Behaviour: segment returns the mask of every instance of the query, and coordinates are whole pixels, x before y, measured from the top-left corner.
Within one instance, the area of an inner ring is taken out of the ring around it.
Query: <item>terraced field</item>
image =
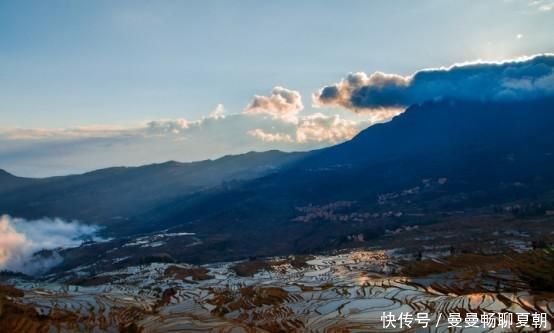
[[[451,328],[445,318],[450,313],[517,313],[547,313],[548,329],[553,324],[554,298],[544,294],[532,293],[529,284],[508,270],[480,272],[479,276],[470,271],[450,271],[409,278],[403,271],[403,265],[412,255],[396,250],[356,250],[333,255],[308,257],[301,265],[291,257],[270,259],[250,276],[238,275],[236,271],[239,263],[212,264],[199,267],[162,263],[136,266],[98,275],[79,285],[61,282],[36,282],[14,279],[9,281],[25,294],[6,297],[8,303],[36,309],[38,325],[33,326],[35,331],[65,332],[80,331],[111,332],[314,332],[395,332],[414,331],[418,325],[383,329],[383,313],[397,315],[427,313],[432,327],[418,328],[417,332],[444,332],[464,330]],[[465,330],[472,332],[503,332],[507,329],[491,329],[479,327]],[[429,259],[439,266],[450,262],[441,259]],[[424,260],[420,263],[429,269],[430,264]],[[3,328],[10,323],[2,321]]]

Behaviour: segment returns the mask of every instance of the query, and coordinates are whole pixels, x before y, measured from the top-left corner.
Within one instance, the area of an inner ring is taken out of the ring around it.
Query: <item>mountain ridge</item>
[[[27,178],[12,176],[0,177],[0,212],[31,219],[46,216],[54,216],[69,219],[77,219],[87,223],[109,224],[111,217],[131,216],[135,210],[139,211],[145,207],[151,207],[166,199],[203,190],[215,186],[219,186],[222,182],[248,179],[274,171],[301,157],[304,153],[287,153],[277,151],[251,152],[239,155],[227,156],[217,159],[186,163],[170,161],[136,167],[113,167],[96,170],[77,175],[59,176],[40,178]]]
[[[24,192],[10,191],[10,197],[0,194],[0,210],[22,217],[60,216],[103,225],[105,234],[116,239],[160,233],[194,233],[198,241],[192,246],[174,241],[156,249],[142,249],[136,255],[163,253],[183,261],[197,263],[296,253],[309,253],[359,244],[352,239],[362,239],[365,245],[402,226],[435,223],[452,214],[465,214],[470,218],[478,214],[490,214],[502,206],[554,203],[554,137],[552,129],[554,122],[554,98],[504,103],[450,100],[432,101],[413,106],[389,122],[370,127],[349,141],[335,146],[305,153],[262,153],[193,164],[199,173],[177,182],[180,166],[171,162],[147,166],[148,178],[137,172],[145,169],[123,169],[125,176],[112,183],[101,177],[103,172],[57,179],[55,188],[43,179],[39,188],[26,187]],[[81,261],[83,257],[69,250],[75,261],[66,259],[63,270]]]
[[[175,227],[207,237],[225,238],[224,247],[239,257],[252,253],[259,256],[297,252],[308,253],[318,249],[338,247],[350,234],[363,234],[365,240],[382,235],[387,228],[394,228],[404,223],[427,223],[450,211],[490,211],[496,206],[519,200],[550,200],[550,190],[554,184],[554,158],[547,153],[554,151],[554,139],[551,128],[554,123],[553,99],[515,103],[487,103],[439,101],[414,106],[390,122],[369,128],[349,142],[321,150],[297,161],[281,172],[269,174],[228,189],[213,189],[203,196],[185,197],[157,208],[151,215],[147,214],[135,221],[136,225],[148,228],[149,222],[155,218],[159,227],[168,228]],[[303,216],[302,210],[320,211],[323,216],[332,212],[336,203],[349,205],[350,214],[378,215],[378,218],[364,218],[360,221],[350,219],[340,224],[320,217],[311,223],[294,222]],[[380,203],[378,198],[390,196],[400,198],[412,191],[417,192],[406,200],[396,199]],[[376,154],[368,154],[368,140],[374,140],[373,145],[384,150]],[[462,125],[458,131],[452,129],[463,119],[473,122]],[[398,132],[418,125],[425,125],[403,134]],[[483,112],[488,112],[482,122],[476,121]],[[186,259],[195,258],[197,254],[186,254]],[[424,138],[417,138],[416,133],[426,134]],[[392,138],[384,144],[383,138]],[[392,153],[386,149],[399,149]],[[436,143],[435,149],[427,148]]]

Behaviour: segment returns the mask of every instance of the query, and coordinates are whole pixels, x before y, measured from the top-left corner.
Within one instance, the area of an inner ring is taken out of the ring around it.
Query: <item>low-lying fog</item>
[[[45,250],[53,250],[63,248],[80,246],[84,240],[102,240],[96,236],[100,228],[93,225],[87,225],[74,221],[68,222],[58,218],[44,218],[36,220],[29,220],[3,215],[0,218],[0,270],[6,270],[25,273],[30,275],[41,274],[62,261],[62,257],[54,251],[43,255],[37,255],[38,252]]]

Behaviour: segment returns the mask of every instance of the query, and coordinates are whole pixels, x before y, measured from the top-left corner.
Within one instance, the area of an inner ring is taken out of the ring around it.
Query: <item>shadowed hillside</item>
[[[233,181],[250,179],[276,171],[293,161],[301,157],[303,153],[285,153],[277,151],[269,151],[262,153],[250,153],[191,163],[168,162],[137,167],[118,167],[103,169],[79,175],[75,175],[37,179],[15,177],[4,171],[0,171],[0,213],[28,218],[40,218],[46,216],[62,217],[68,219],[77,219],[84,222],[105,225],[125,223],[131,217],[153,208],[177,197],[201,191]]]

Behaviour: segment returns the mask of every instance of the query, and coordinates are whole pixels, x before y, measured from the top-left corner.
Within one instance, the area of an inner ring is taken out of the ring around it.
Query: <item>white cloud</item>
[[[551,11],[554,9],[554,0],[530,0],[528,5],[537,9],[542,12],[546,12]]]
[[[321,143],[332,144],[348,140],[373,123],[373,122],[367,119],[359,120],[347,120],[342,118],[338,115],[325,115],[321,113],[317,113],[298,118],[296,122],[281,129],[281,132],[270,132],[259,128],[246,132],[250,135],[260,140],[267,142],[286,142],[300,144],[317,144]]]
[[[247,133],[252,136],[266,142],[292,142],[294,141],[290,135],[289,134],[281,133],[270,133],[265,131],[265,130],[258,128],[256,128],[256,129],[248,131]]]
[[[350,139],[355,135],[364,127],[370,126],[371,122],[367,119],[360,120],[356,121],[343,119],[338,115],[325,115],[321,113],[317,113],[305,116],[300,116],[299,113],[304,107],[301,100],[301,96],[299,92],[281,87],[275,87],[270,96],[260,96],[256,95],[251,103],[245,108],[244,113],[256,115],[261,114],[270,114],[276,121],[280,120],[291,124],[283,131],[279,132],[258,128],[249,131],[246,133],[260,140],[266,142],[285,142],[301,144],[312,143],[328,143],[332,144]],[[353,82],[357,80],[363,81],[363,78],[354,75],[350,78]]]
[[[160,120],[148,122],[147,126],[150,133],[155,134],[179,134],[184,132],[192,126],[197,124],[196,122],[192,122],[192,123],[185,119],[177,119],[173,120]]]
[[[209,115],[199,119],[164,119],[151,121],[131,128],[113,128],[33,129],[0,129],[0,167],[21,176],[46,176],[78,173],[111,166],[131,166],[173,160],[186,162],[220,157],[224,155],[273,149],[288,151],[305,150],[318,148],[348,139],[353,135],[377,120],[372,115],[355,117],[351,120],[342,119],[338,116],[310,115],[305,116],[295,115],[294,119],[269,116],[264,113],[245,114],[224,114],[221,106]]]
[[[39,274],[56,265],[62,261],[61,257],[55,253],[47,257],[34,256],[35,253],[42,250],[51,250],[78,246],[82,243],[83,239],[91,239],[100,240],[94,236],[98,231],[98,227],[89,225],[84,225],[77,222],[67,222],[60,219],[44,219],[28,221],[20,218],[13,218],[7,215],[2,215],[0,218],[0,269],[3,269],[31,274]]]
[[[359,122],[342,119],[337,115],[331,116],[324,115],[320,113],[318,113],[302,118],[299,122],[296,132],[296,140],[301,143],[314,141],[315,142],[327,142],[336,143],[350,139],[358,133],[362,128],[370,125],[369,121],[363,121]]]
[[[224,113],[225,113],[224,105],[222,104],[218,104],[214,110],[214,111],[211,112],[209,116],[211,118],[218,119],[223,118],[225,117]]]
[[[21,175],[40,176],[76,173],[118,165],[139,165],[170,160],[191,161],[220,157],[224,155],[272,149],[279,149],[284,151],[313,149],[350,139],[364,128],[381,119],[372,115],[346,120],[337,115],[325,115],[321,113],[300,115],[304,107],[300,93],[277,85],[268,96],[255,95],[253,99],[241,113],[227,114],[221,103],[207,116],[197,119],[158,119],[130,128],[108,127],[82,127],[67,129],[0,129],[0,167]]]
[[[129,130],[119,126],[81,126],[79,127],[63,129],[57,128],[35,128],[31,129],[21,128],[0,128],[0,139],[21,140],[42,140],[55,139],[59,140],[64,139],[76,139],[89,137],[102,138],[112,137],[120,134],[123,132],[129,133]]]
[[[267,114],[273,117],[291,121],[295,121],[299,111],[303,110],[304,107],[302,102],[300,93],[297,91],[288,89],[283,87],[278,86],[272,89],[271,96],[265,96],[255,95],[253,99],[245,108],[243,113],[250,114]]]

